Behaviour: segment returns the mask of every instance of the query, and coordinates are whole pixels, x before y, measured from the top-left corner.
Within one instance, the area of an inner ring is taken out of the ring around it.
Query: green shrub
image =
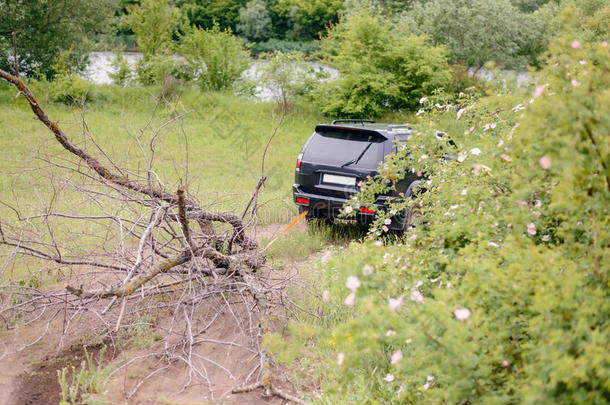
[[[524,404],[557,403],[602,404],[610,399],[610,215],[610,148],[607,135],[610,131],[610,57],[608,43],[589,43],[570,32],[551,47],[552,56],[542,71],[537,73],[538,83],[530,94],[504,92],[479,100],[464,95],[459,106],[431,105],[422,99],[422,111],[406,147],[385,162],[384,173],[369,182],[350,204],[353,208],[371,203],[375,195],[393,186],[391,179],[420,172],[427,192],[413,201],[389,205],[387,213],[380,212],[368,236],[376,243],[356,244],[327,263],[317,285],[328,301],[320,310],[326,315],[317,325],[316,338],[306,349],[320,370],[323,394],[316,397],[319,403],[515,403]],[[384,246],[385,226],[391,215],[418,203],[422,215],[400,244]],[[455,142],[457,150],[447,144],[448,136]],[[438,129],[446,130],[447,136],[437,136]]]
[[[259,42],[254,44],[250,49],[255,54],[259,53],[278,52],[286,53],[295,52],[300,52],[307,55],[310,55],[320,50],[319,42],[313,41],[296,41],[275,39],[273,38],[265,42]]]
[[[265,59],[261,62],[261,66],[258,70],[258,81],[269,89],[280,110],[286,112],[290,110],[296,97],[301,96],[310,91],[316,82],[324,76],[322,72],[317,72],[314,68],[305,61],[302,54],[296,53],[284,53],[276,52],[272,54],[264,55]]]
[[[449,85],[450,76],[444,50],[439,47],[430,46],[425,38],[413,36],[401,36],[394,31],[390,22],[379,15],[375,15],[363,11],[333,27],[321,42],[324,55],[340,71],[340,76],[335,80],[321,85],[313,95],[315,103],[327,115],[340,117],[359,118],[378,117],[389,111],[416,109],[419,98],[431,93],[436,89],[442,89]]]
[[[127,86],[131,81],[132,77],[132,73],[131,68],[127,60],[123,55],[122,51],[117,51],[116,55],[111,64],[113,71],[109,73],[109,77],[112,79],[113,83],[122,86]]]
[[[249,55],[243,48],[241,42],[233,36],[230,29],[221,30],[217,24],[212,28],[208,30],[192,27],[182,38],[182,43],[179,49],[180,55],[184,57],[188,64],[194,77],[203,89],[210,90],[219,90],[231,87],[249,65]]]
[[[237,26],[237,31],[242,34],[251,41],[256,41],[265,40],[269,38],[271,31],[271,20],[265,2],[262,0],[250,0],[245,6],[239,10],[239,23]]]

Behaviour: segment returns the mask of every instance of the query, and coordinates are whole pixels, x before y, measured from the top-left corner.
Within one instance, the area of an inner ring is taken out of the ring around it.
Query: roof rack
[[[387,131],[400,130],[411,130],[411,129],[408,125],[402,124],[389,124],[387,127]]]
[[[339,119],[337,120],[333,120],[331,124],[332,125],[334,125],[338,123],[358,123],[362,124],[367,123],[374,123],[376,122],[372,120],[352,119]]]

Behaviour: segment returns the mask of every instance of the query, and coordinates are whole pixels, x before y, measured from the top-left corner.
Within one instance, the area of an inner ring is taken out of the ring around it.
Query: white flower
[[[345,207],[345,213],[347,214],[351,214],[353,211],[353,207],[348,205],[348,206]]]
[[[392,222],[390,218],[388,218],[384,220],[384,224],[386,225],[390,225]]]
[[[375,246],[381,246],[383,245],[382,241],[378,240],[377,239],[374,243]]]
[[[344,301],[344,304],[348,306],[353,306],[355,303],[355,293],[353,292],[349,294]]]
[[[426,380],[429,382],[433,381],[434,380],[434,376],[430,375],[428,375]]]
[[[412,341],[412,339],[410,338],[406,339],[405,342],[406,344],[410,344]]]
[[[396,350],[391,356],[391,364],[395,364],[399,362],[403,359],[403,355],[401,350]]]
[[[322,298],[323,302],[329,302],[330,298],[330,294],[329,290],[324,290],[322,294]]]
[[[347,288],[354,292],[359,288],[361,284],[359,280],[356,276],[351,275],[347,277],[346,284],[345,284]]]
[[[542,241],[546,242],[550,240],[550,235],[546,234],[544,235],[543,235],[541,239],[542,239]]]
[[[512,108],[513,113],[514,112],[517,112],[525,109],[522,104],[518,104],[518,105]]]
[[[364,265],[363,268],[363,275],[367,276],[372,274],[374,271],[374,267],[371,265]]]
[[[427,101],[428,98],[426,97],[422,97],[421,99],[420,97],[419,103],[422,104],[426,101]]]
[[[461,192],[462,197],[463,196],[466,196],[467,194],[467,189],[463,189]]]
[[[416,113],[416,116],[418,116],[425,113],[425,110],[421,109]]]
[[[422,282],[421,280],[417,282],[415,286],[416,289],[423,285],[423,280]]]
[[[431,383],[427,382],[423,385],[423,389],[426,390],[428,390],[430,386],[430,384]]]
[[[467,154],[465,153],[460,153],[457,158],[458,162],[462,163],[467,157]]]
[[[401,297],[397,299],[390,298],[388,299],[389,305],[389,309],[392,311],[397,311],[400,309],[404,302],[403,297]]]
[[[468,319],[471,314],[471,312],[469,309],[465,308],[455,309],[454,314],[455,318],[460,321],[464,321],[464,320]]]
[[[527,232],[531,235],[536,235],[536,225],[532,222],[527,225]]]
[[[572,78],[571,83],[574,87],[577,87],[581,85],[581,83],[574,79],[573,80]]]
[[[387,337],[388,337],[396,335],[396,331],[392,330],[388,330],[385,335]]]
[[[491,242],[488,242],[488,245],[494,247],[498,248],[500,247],[497,243],[493,242],[489,241]]]
[[[510,162],[512,159],[506,154],[502,154],[500,157],[504,160],[508,162]]]
[[[422,303],[424,302],[424,298],[422,294],[419,291],[415,290],[410,294],[410,300],[417,303]]]
[[[479,175],[483,169],[484,172],[485,171],[490,172],[491,170],[490,168],[485,165],[477,164],[475,164],[473,165],[474,169],[474,173],[475,175]]]
[[[337,356],[337,363],[340,367],[343,363],[345,358],[345,356],[341,351]]]
[[[385,225],[383,225],[382,228],[383,231],[387,233],[389,230],[389,228]]]
[[[474,155],[479,155],[481,154],[481,150],[478,148],[474,148],[470,150],[470,153]]]
[[[548,170],[551,166],[551,159],[548,157],[544,156],[540,158],[539,163],[540,165],[543,169]]]
[[[384,377],[384,380],[388,382],[392,382],[394,381],[394,377],[393,374],[389,373]]]

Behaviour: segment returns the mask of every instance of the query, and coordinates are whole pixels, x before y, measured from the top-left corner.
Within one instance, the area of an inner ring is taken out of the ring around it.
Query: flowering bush
[[[588,43],[570,33],[554,42],[548,65],[535,75],[539,81],[528,94],[504,92],[479,100],[464,95],[458,106],[427,105],[425,99],[408,145],[386,161],[381,175],[365,184],[361,193],[350,202],[350,207],[371,203],[374,195],[393,186],[391,179],[403,177],[408,172],[421,174],[424,191],[416,199],[394,204],[378,215],[365,244],[356,243],[321,266],[320,283],[325,301],[315,343],[322,391],[313,399],[326,403],[606,403],[610,398],[610,303],[609,296],[610,254],[610,164],[608,135],[610,131],[610,57],[607,42]],[[417,204],[422,215],[399,243],[387,244],[384,227],[393,214],[408,209]],[[436,130],[448,132],[440,137]],[[457,147],[448,145],[449,137]]]

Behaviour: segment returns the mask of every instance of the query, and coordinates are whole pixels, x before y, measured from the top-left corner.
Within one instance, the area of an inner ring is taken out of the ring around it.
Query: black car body
[[[294,200],[302,211],[307,209],[309,218],[323,218],[331,221],[337,218],[345,202],[358,192],[361,182],[376,175],[379,167],[387,155],[395,151],[400,144],[407,141],[411,131],[407,126],[375,123],[371,121],[359,120],[337,120],[328,125],[317,125],[315,130],[304,146],[297,160],[293,190]],[[396,183],[393,192],[378,196],[375,205],[382,210],[388,199],[403,198],[409,197],[413,189],[421,180],[415,173]],[[362,223],[369,223],[374,217],[374,211],[367,207],[360,207],[355,218]],[[393,219],[389,229],[404,230],[406,216],[399,213]]]

